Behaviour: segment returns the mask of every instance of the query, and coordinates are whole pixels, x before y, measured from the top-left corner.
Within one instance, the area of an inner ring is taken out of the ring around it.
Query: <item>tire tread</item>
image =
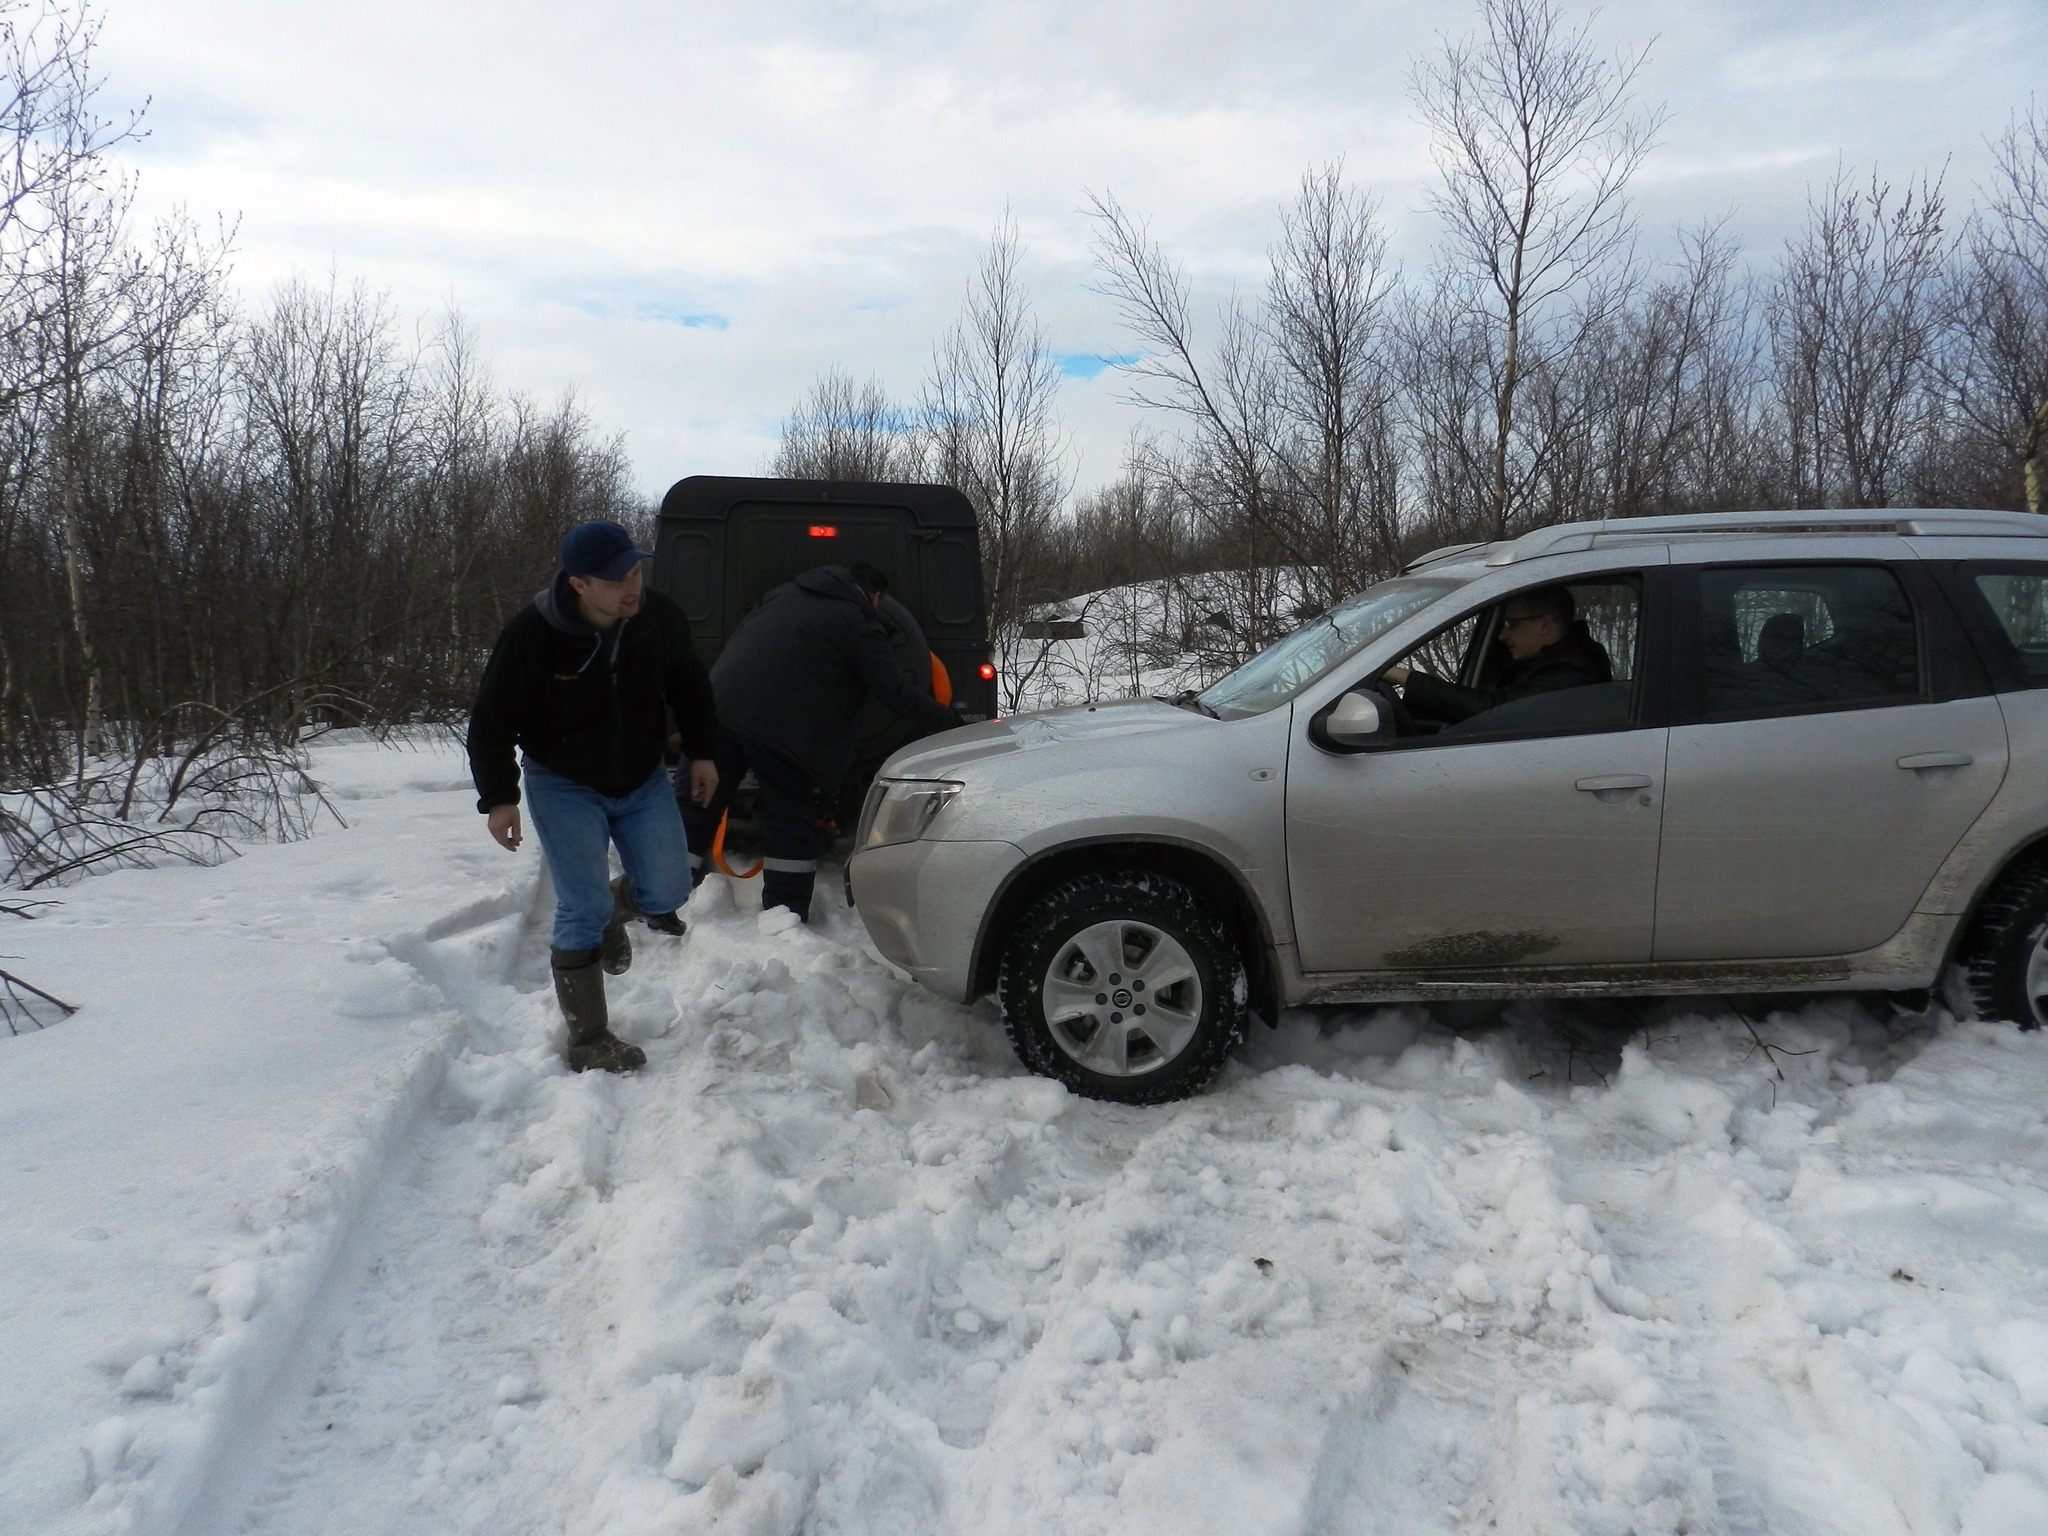
[[[2004,875],[1978,909],[1957,955],[1972,1006],[1981,1019],[2011,1018],[2023,1031],[2041,1027],[2030,1006],[2015,1006],[2015,999],[2006,990],[2014,964],[2024,966],[2024,957],[2012,954],[2014,946],[2023,946],[2048,914],[2048,863],[2033,863]]]
[[[1192,1096],[1207,1086],[1246,1037],[1249,1021],[1248,978],[1238,937],[1180,880],[1145,870],[1109,869],[1076,875],[1047,890],[1026,911],[1005,942],[997,988],[1006,1033],[1020,1062],[1033,1073],[1057,1079],[1081,1096],[1134,1105],[1161,1104]],[[1227,973],[1217,979],[1219,1028],[1202,1030],[1182,1055],[1157,1073],[1126,1080],[1130,1087],[1111,1093],[1056,1047],[1037,1016],[1035,991],[1042,978],[1027,973],[1026,957],[1034,953],[1079,911],[1126,903],[1134,905],[1133,917],[1149,906],[1210,950]]]

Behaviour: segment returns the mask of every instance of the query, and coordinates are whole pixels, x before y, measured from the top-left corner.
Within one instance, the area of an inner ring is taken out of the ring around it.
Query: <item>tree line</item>
[[[1280,212],[1264,282],[1202,314],[1188,273],[1137,212],[1106,192],[1092,198],[1096,287],[1119,311],[1132,356],[1116,365],[1150,421],[1112,482],[1070,501],[1054,406],[1058,376],[1017,275],[1023,253],[1006,218],[915,402],[898,407],[880,384],[829,370],[785,422],[777,469],[837,478],[929,477],[960,485],[981,508],[990,600],[1006,674],[1023,679],[1042,652],[1031,623],[1049,601],[1131,582],[1197,583],[1220,666],[1434,546],[1507,537],[1556,521],[1770,508],[1950,505],[2048,510],[2048,111],[2022,108],[1994,147],[1992,176],[1972,207],[1957,208],[1939,178],[1897,182],[1843,168],[1811,191],[1805,224],[1781,251],[1750,258],[1720,220],[1683,230],[1664,259],[1649,255],[1627,188],[1654,148],[1664,115],[1635,99],[1644,53],[1609,55],[1553,0],[1482,0],[1479,30],[1414,65],[1409,89],[1435,146],[1438,242],[1417,272],[1393,264],[1382,207],[1335,162],[1309,170]],[[1188,642],[1186,614],[1148,644]]]
[[[231,288],[230,234],[177,217],[140,229],[113,154],[141,125],[101,114],[91,11],[17,3],[0,6],[0,791],[78,779],[111,756],[140,763],[225,738],[288,751],[309,727],[449,717],[467,707],[483,657],[508,613],[547,578],[562,528],[583,517],[645,518],[621,440],[599,434],[570,397],[548,406],[495,387],[459,314],[414,329],[361,284],[294,279],[250,307]]]
[[[1384,211],[1337,163],[1310,169],[1280,212],[1264,283],[1204,312],[1186,270],[1138,212],[1106,192],[1093,200],[1097,283],[1128,331],[1125,383],[1151,420],[1110,482],[1076,496],[1056,410],[1061,376],[1024,284],[1021,236],[1006,214],[911,400],[828,369],[786,420],[773,472],[844,479],[921,479],[959,485],[976,504],[1006,687],[1029,677],[1033,617],[1047,601],[1138,581],[1165,581],[1176,596],[1148,647],[1198,647],[1220,667],[1435,544],[1501,536],[1560,519],[1774,506],[1961,504],[2044,509],[2048,449],[2048,113],[2016,113],[1972,207],[1957,209],[1938,180],[1898,184],[1844,170],[1814,190],[1806,225],[1783,250],[1752,259],[1712,222],[1653,259],[1626,198],[1662,122],[1634,99],[1642,55],[1608,56],[1551,0],[1482,0],[1478,33],[1416,64],[1410,86],[1437,148],[1442,241],[1413,273],[1390,261]],[[114,157],[142,126],[102,112],[90,9],[0,0],[0,791],[56,782],[110,756],[141,763],[228,737],[288,750],[309,727],[451,717],[466,707],[483,654],[508,612],[547,577],[561,528],[585,516],[644,520],[622,443],[599,432],[570,398],[547,405],[497,389],[459,315],[412,327],[360,284],[295,279],[251,306],[232,287],[231,232],[178,217],[140,228]]]

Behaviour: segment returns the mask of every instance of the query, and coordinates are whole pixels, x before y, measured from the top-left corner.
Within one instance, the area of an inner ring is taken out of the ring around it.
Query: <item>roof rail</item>
[[[1462,555],[1491,547],[1487,541],[1471,541],[1438,547],[1408,561],[1401,567],[1404,574]]]
[[[1586,550],[1607,542],[1638,542],[1673,537],[1811,533],[1821,535],[1886,534],[1929,536],[1941,535],[2048,536],[2048,519],[2036,514],[1981,509],[1827,509],[1721,513],[1617,519],[1559,524],[1537,529],[1499,547],[1486,563],[1499,567],[1551,554]]]

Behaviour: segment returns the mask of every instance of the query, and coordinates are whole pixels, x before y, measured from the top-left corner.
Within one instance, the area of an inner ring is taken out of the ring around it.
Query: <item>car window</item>
[[[2027,681],[2048,683],[2048,570],[2025,572],[1978,573],[1973,579],[2013,652],[2012,659]]]
[[[1469,578],[1398,578],[1381,583],[1348,600],[1273,645],[1205,690],[1199,697],[1201,703],[1225,718],[1265,713],[1283,703],[1391,627],[1457,589]]]
[[[1611,581],[1596,583],[1573,583],[1570,588],[1576,601],[1579,618],[1608,657],[1615,682],[1632,682],[1636,673],[1641,611],[1639,587],[1633,582]]]
[[[1919,640],[1913,609],[1895,573],[1876,565],[1715,568],[1700,574],[1700,655],[1703,706],[1708,717],[1749,716],[1900,701],[1921,696]]]
[[[1572,619],[1555,645],[1518,662],[1502,623],[1536,588],[1501,599],[1454,622],[1413,649],[1403,662],[1419,675],[1401,690],[1412,725],[1393,745],[1575,733],[1626,728],[1634,717],[1634,681],[1639,665],[1642,607],[1642,582],[1634,575],[1605,575],[1563,583],[1571,598]]]
[[[1480,610],[1433,634],[1404,658],[1408,664],[1440,677],[1457,678],[1465,676],[1468,665],[1476,664],[1474,645],[1483,620],[1492,610]]]

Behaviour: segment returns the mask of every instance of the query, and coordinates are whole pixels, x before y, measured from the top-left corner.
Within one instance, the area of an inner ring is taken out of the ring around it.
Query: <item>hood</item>
[[[802,590],[822,597],[835,598],[854,603],[865,609],[873,607],[867,595],[844,566],[829,565],[811,569],[793,578],[793,584]]]
[[[589,636],[598,633],[581,615],[566,572],[558,568],[548,586],[534,597],[534,605],[551,627],[572,635]]]
[[[888,759],[879,776],[890,778],[955,778],[976,767],[1014,758],[1023,772],[1032,773],[1051,764],[1029,758],[1030,754],[1061,750],[1114,737],[1177,733],[1193,734],[1219,727],[1220,721],[1152,699],[1072,706],[974,725],[909,745]]]

